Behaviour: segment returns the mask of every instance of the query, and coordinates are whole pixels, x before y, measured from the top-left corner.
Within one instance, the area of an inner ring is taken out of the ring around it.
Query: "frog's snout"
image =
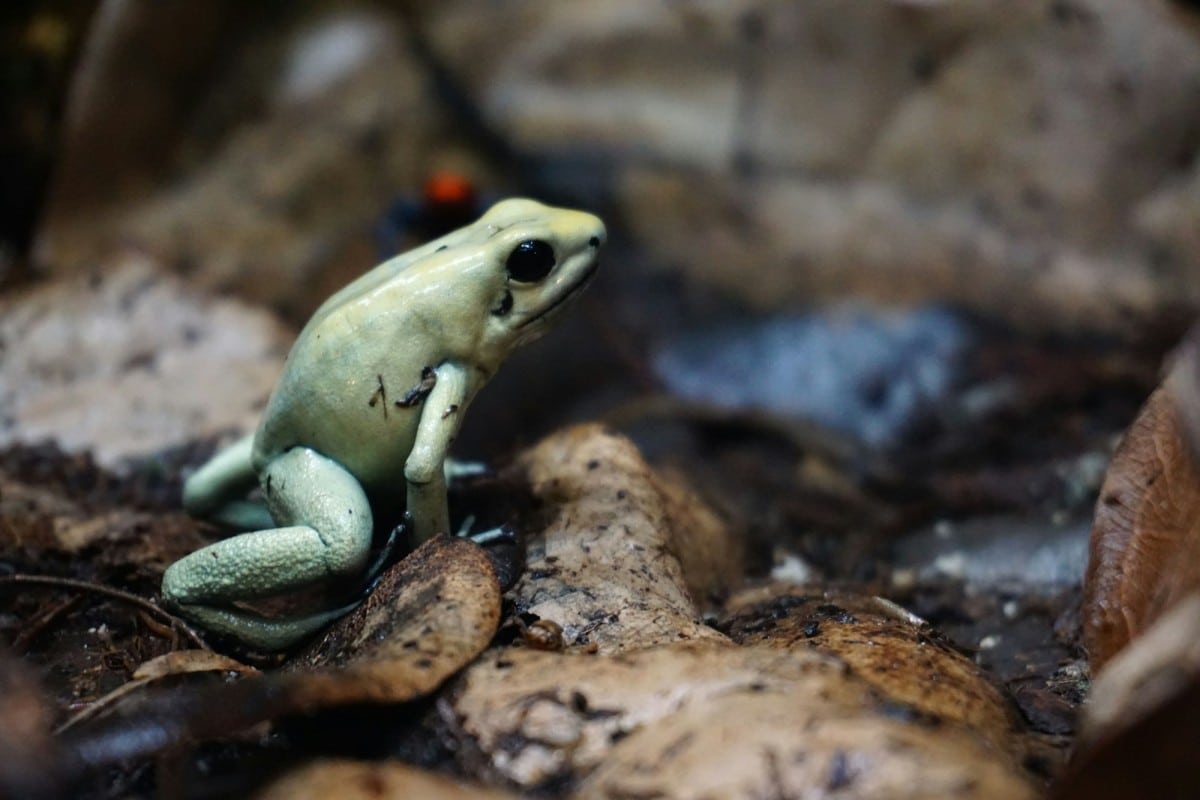
[[[583,230],[579,232],[589,236],[586,240],[588,248],[592,251],[593,255],[606,243],[607,237],[607,230],[602,220],[594,215],[584,212],[579,212],[584,218]],[[581,237],[575,241],[582,241]]]

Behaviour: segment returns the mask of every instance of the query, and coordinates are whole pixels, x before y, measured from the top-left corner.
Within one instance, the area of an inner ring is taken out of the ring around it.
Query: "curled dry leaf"
[[[426,800],[516,800],[516,796],[500,790],[465,785],[441,776],[429,773],[399,762],[360,762],[345,760],[327,760],[316,762],[291,772],[272,783],[256,796],[256,800],[324,800],[335,797],[344,800],[380,800],[410,798]]]
[[[903,631],[892,636],[891,652],[914,666],[913,682],[929,683],[931,667],[951,684],[941,706],[920,694],[895,696],[854,674],[854,658],[867,670],[884,664],[859,655],[842,659],[808,646],[807,638],[782,644],[763,640],[742,646],[698,622],[675,550],[687,546],[691,527],[680,522],[709,518],[688,504],[679,512],[660,496],[659,481],[629,443],[592,426],[552,436],[523,457],[550,522],[529,543],[530,568],[513,592],[516,605],[562,624],[569,646],[556,653],[521,647],[495,648],[465,671],[450,701],[440,707],[449,728],[462,736],[462,765],[473,774],[510,781],[524,789],[573,783],[582,797],[646,796],[663,797],[819,796],[824,792],[846,797],[1031,797],[1031,786],[1015,764],[1016,746],[1001,735],[973,734],[976,721],[1006,730],[1012,720],[999,694],[982,679],[971,684],[966,665],[944,653],[926,656],[918,640],[906,651],[902,639],[915,639],[908,617],[892,615]],[[942,708],[977,693],[978,708],[954,714]],[[892,613],[875,604],[872,630],[887,631],[882,618]],[[868,629],[861,627],[842,633],[843,645]],[[838,630],[829,624],[826,635],[838,639]],[[752,602],[738,607],[749,615]]]
[[[207,650],[192,649],[173,651],[146,661],[137,668],[133,674],[134,679],[147,681],[177,674],[210,671],[227,671],[251,675],[258,674],[258,670],[229,657]]]
[[[990,798],[996,800],[1033,799],[1033,788],[971,739],[957,737],[935,725],[918,725],[901,717],[891,718],[881,709],[871,710],[865,702],[851,706],[826,702],[821,690],[846,680],[825,681],[803,680],[781,691],[773,689],[717,696],[704,703],[689,704],[677,713],[618,742],[605,762],[584,781],[576,797],[585,800],[620,797],[703,797],[710,798],[801,797],[874,798],[896,800],[915,798]]]
[[[1195,744],[1200,738],[1200,595],[1191,595],[1177,603],[1140,636],[1110,660],[1094,682],[1084,715],[1076,756],[1051,795],[1056,800],[1122,800],[1133,797],[1160,798],[1194,797],[1196,793]]]
[[[820,658],[841,666],[775,686],[762,685],[746,697],[730,692],[683,704],[679,711],[620,740],[601,766],[583,781],[581,798],[635,795],[676,796],[675,786],[687,786],[687,794],[719,797],[833,795],[858,798],[953,797],[1005,798],[1033,796],[1032,788],[1018,766],[1024,753],[1012,707],[972,662],[946,645],[912,617],[875,597],[813,593],[806,597],[793,586],[777,584],[746,591],[729,600],[730,619],[720,626],[749,653],[772,649],[797,658]]]
[[[654,473],[631,442],[594,425],[583,425],[552,435],[524,454],[518,464],[528,472],[534,494],[545,505],[546,521],[541,530],[527,535],[527,568],[512,592],[519,609],[561,625],[567,649],[593,646],[599,653],[611,653],[676,641],[724,639],[701,621],[692,597],[704,597],[741,574],[740,550],[719,518],[681,485]]]
[[[489,560],[481,548],[468,540],[442,536],[427,542],[387,572],[364,603],[332,627],[319,642],[291,662],[295,703],[307,708],[354,702],[404,702],[427,694],[481,653],[496,632],[500,617],[500,590]]]
[[[824,692],[855,697],[855,689],[840,680],[841,664],[813,653],[794,654],[766,649],[750,650],[713,642],[694,642],[638,650],[609,657],[561,654],[519,648],[494,650],[467,671],[454,703],[457,725],[489,759],[491,768],[524,788],[586,773],[604,762],[618,740],[641,728],[659,723],[689,705],[725,695],[751,696],[768,688],[783,693],[788,685],[805,681]]]
[[[1085,745],[1108,739],[1185,689],[1188,683],[1200,679],[1200,594],[1193,594],[1178,603],[1141,636],[1113,658],[1093,683],[1083,715],[1079,743]]]
[[[1180,598],[1200,588],[1200,471],[1190,449],[1171,382],[1154,392],[1133,422],[1115,454],[1101,490],[1093,524],[1082,611],[1084,637],[1094,675],[1133,638],[1146,629]]]
[[[795,585],[777,584],[741,593],[727,604],[731,616],[720,625],[738,644],[771,646],[792,650],[808,648],[839,659],[856,676],[876,690],[884,700],[929,723],[958,723],[998,750],[1009,753],[1015,765],[1021,754],[1017,715],[1013,706],[977,665],[930,629],[875,597],[842,593],[832,595],[819,589],[806,592]]]
[[[148,660],[135,670],[132,678],[89,704],[56,729],[55,733],[60,734],[64,731],[102,714],[133,693],[141,691],[147,684],[172,676],[209,672],[235,673],[245,675],[258,675],[258,670],[226,656],[207,650],[193,649],[172,651]]]
[[[1009,799],[1033,796],[1031,788],[1009,756],[964,729],[880,696],[868,683],[847,672],[845,663],[814,650],[765,646],[735,647],[706,642],[663,646],[607,657],[573,656],[519,649],[494,653],[468,671],[455,707],[455,723],[487,757],[488,769],[525,788],[566,780],[580,780],[580,796],[727,797],[769,796],[783,786],[782,796],[799,796],[823,788],[849,798],[956,797]]]

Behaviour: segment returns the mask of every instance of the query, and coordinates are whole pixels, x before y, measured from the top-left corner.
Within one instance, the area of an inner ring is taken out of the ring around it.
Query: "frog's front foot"
[[[398,560],[397,555],[411,550],[410,543],[412,528],[412,519],[409,513],[405,512],[402,521],[391,530],[387,539],[368,568],[360,595],[360,602],[370,595],[382,577],[384,572]]]
[[[164,600],[186,617],[215,632],[231,636],[255,647],[267,650],[282,649],[311,634],[347,612],[352,605],[291,617],[270,619],[235,606],[240,601],[259,599],[362,574],[369,554],[372,532],[372,515],[366,496],[357,481],[337,463],[307,448],[295,448],[274,459],[262,472],[261,483],[272,517],[281,527],[253,531],[214,543],[175,562],[164,573],[162,589]]]
[[[485,462],[471,461],[460,461],[455,459],[447,458],[444,463],[443,470],[446,481],[450,482],[467,478],[488,475],[493,471]]]

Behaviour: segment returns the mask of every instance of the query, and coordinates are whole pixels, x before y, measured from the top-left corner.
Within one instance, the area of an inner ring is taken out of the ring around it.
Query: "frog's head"
[[[509,199],[496,204],[473,226],[486,234],[487,268],[495,278],[486,333],[492,345],[503,350],[509,350],[541,336],[565,307],[577,297],[593,277],[598,266],[598,253],[606,237],[605,227],[599,218],[586,212],[550,207],[529,199]]]

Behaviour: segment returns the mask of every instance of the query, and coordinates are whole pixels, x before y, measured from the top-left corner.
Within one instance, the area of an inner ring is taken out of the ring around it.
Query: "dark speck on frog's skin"
[[[388,416],[386,390],[383,379],[381,374],[377,374],[377,389],[372,395],[368,402],[369,407],[375,407],[377,403],[382,402],[383,417],[386,420]]]
[[[433,391],[437,381],[436,371],[430,366],[425,366],[422,370],[419,384],[409,390],[402,399],[395,401],[395,407],[408,408],[418,405]]]
[[[514,303],[512,292],[506,291],[500,302],[491,312],[495,316],[505,316],[511,311]]]

